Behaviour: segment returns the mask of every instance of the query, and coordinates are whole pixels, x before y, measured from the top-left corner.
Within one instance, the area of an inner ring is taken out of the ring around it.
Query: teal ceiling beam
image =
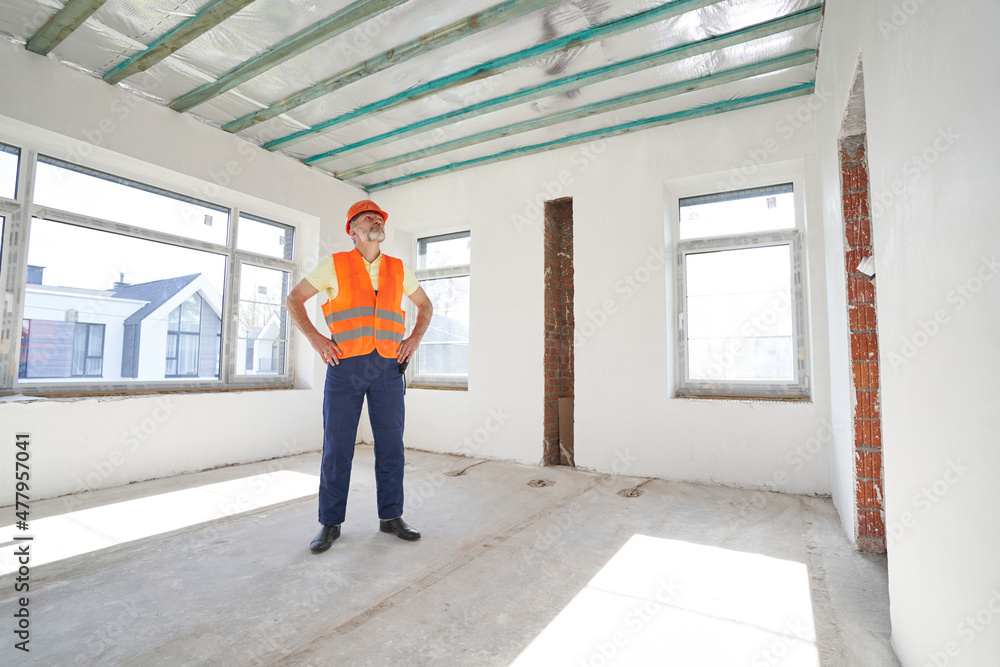
[[[820,5],[742,29],[670,48],[627,60],[549,81],[538,86],[523,88],[511,94],[490,99],[426,119],[316,155],[305,158],[303,162],[310,165],[344,156],[455,123],[466,118],[504,109],[592,84],[748,42],[819,22],[822,18],[823,6]]]
[[[583,118],[712,87],[815,62],[817,55],[816,50],[810,49],[701,77],[681,81],[601,101],[577,108],[482,132],[359,167],[334,174],[339,180],[346,180],[421,159],[488,141]]]
[[[158,38],[143,51],[134,55],[103,74],[102,78],[110,84],[115,84],[133,75],[146,70],[178,50],[253,2],[255,0],[216,0],[201,8],[195,15],[176,26]]]
[[[171,102],[170,108],[182,112],[195,107],[324,42],[354,27],[391,8],[403,4],[407,0],[358,0],[343,9],[289,37],[270,49],[228,71],[215,81],[203,85]]]
[[[312,127],[265,143],[263,148],[270,150],[295,142],[310,138],[339,126],[356,122],[376,114],[456,86],[490,77],[558,52],[572,50],[585,45],[711,5],[721,3],[727,0],[674,0],[652,9],[605,23],[509,54],[492,59],[480,65],[476,65],[447,76],[441,77],[378,101],[361,107],[351,112],[323,122]]]
[[[25,49],[41,55],[47,55],[104,4],[105,0],[69,0],[58,12],[27,41]]]
[[[556,3],[561,0],[509,0],[444,27],[425,34],[407,43],[384,52],[274,103],[265,109],[247,114],[223,126],[224,130],[235,133],[294,109],[335,91],[347,85],[383,70],[467,37]]]
[[[771,92],[703,106],[695,109],[658,116],[585,132],[542,143],[516,148],[423,171],[365,186],[368,193],[441,174],[460,170],[480,165],[502,161],[546,151],[591,142],[637,131],[750,107],[811,94],[815,87],[814,81]]]

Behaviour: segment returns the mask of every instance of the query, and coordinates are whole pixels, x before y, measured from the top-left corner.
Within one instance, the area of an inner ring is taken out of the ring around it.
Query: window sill
[[[468,386],[454,386],[442,385],[422,384],[418,383],[416,384],[408,384],[406,388],[413,389],[445,390],[448,391],[468,391]]]
[[[698,394],[677,392],[673,397],[683,399],[717,400],[751,402],[776,402],[799,403],[812,403],[812,396],[762,396],[731,394]]]
[[[292,384],[287,385],[218,387],[208,388],[157,388],[142,390],[84,392],[60,391],[44,392],[28,389],[19,392],[5,393],[0,393],[0,403],[55,399],[78,399],[112,397],[124,398],[135,396],[205,393],[224,393],[254,391],[285,390],[292,390],[296,388]]]

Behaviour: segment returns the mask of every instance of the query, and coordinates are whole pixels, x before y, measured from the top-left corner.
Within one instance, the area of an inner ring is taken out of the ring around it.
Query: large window
[[[1,391],[97,393],[155,389],[251,386],[290,386],[287,319],[283,306],[291,282],[294,227],[219,205],[25,151],[11,151],[0,145],[0,199],[8,171],[16,176],[18,159],[29,175],[17,202],[0,200],[0,220],[15,227],[6,235],[15,241],[14,253],[3,248],[4,271],[26,276],[11,305],[21,320],[3,324],[5,336],[21,340],[0,361]],[[23,214],[13,219],[2,214],[20,210]],[[15,166],[4,171],[11,155]],[[9,371],[17,358],[17,375]]]
[[[802,398],[808,396],[804,311],[803,262],[794,187],[791,183],[679,199],[678,292],[678,395],[777,398]]]
[[[417,239],[416,276],[434,306],[433,318],[417,352],[411,378],[415,386],[468,387],[469,360],[470,259],[471,255],[469,231]]]

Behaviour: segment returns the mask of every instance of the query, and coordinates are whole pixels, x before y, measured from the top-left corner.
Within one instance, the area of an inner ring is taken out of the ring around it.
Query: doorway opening
[[[544,405],[543,452],[542,464],[575,466],[573,433],[574,369],[574,328],[573,206],[571,197],[546,202],[544,210],[544,275],[545,285]]]

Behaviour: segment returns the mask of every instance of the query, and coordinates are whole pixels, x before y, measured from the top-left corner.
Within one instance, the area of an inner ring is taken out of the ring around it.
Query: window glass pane
[[[91,325],[89,328],[89,337],[87,353],[87,357],[98,357],[102,356],[103,348],[103,333],[104,327],[101,325]]]
[[[14,199],[16,195],[16,189],[19,158],[19,150],[15,148],[0,144],[0,197]]]
[[[425,238],[418,241],[417,269],[435,268],[449,266],[459,266],[469,264],[471,255],[470,246],[470,235],[468,231],[459,233]]]
[[[104,325],[98,324],[76,323],[75,331],[71,375],[75,377],[101,377],[103,368],[103,335]]]
[[[228,210],[190,200],[123,179],[94,172],[83,173],[64,163],[39,156],[34,189],[34,200],[37,204],[130,225],[225,245],[228,238]]]
[[[468,375],[469,313],[469,298],[470,276],[420,281],[421,285],[434,305],[433,318],[423,338],[416,358],[418,375],[463,377]]]
[[[180,376],[196,376],[198,372],[199,344],[199,337],[196,335],[189,335],[183,334],[179,336],[179,343],[177,363],[177,374]]]
[[[771,230],[790,229],[795,227],[794,193],[789,185],[779,186],[682,199],[680,201],[680,239],[734,235]]]
[[[74,344],[75,324],[71,322],[26,318],[22,327],[22,342],[19,373],[20,378],[33,379],[70,378],[72,371],[72,356]]]
[[[87,360],[100,348],[103,361],[101,377],[109,382],[161,380],[179,371],[168,359],[178,359],[179,342],[167,333],[182,321],[180,311],[172,324],[170,316],[186,302],[201,304],[198,318],[191,312],[187,320],[201,323],[180,337],[193,339],[185,343],[184,372],[205,380],[218,378],[217,339],[221,330],[222,296],[226,260],[223,256],[40,219],[32,219],[28,252],[29,278],[25,294],[24,319],[32,321],[30,327],[25,327],[22,348],[23,379],[70,379],[75,323],[104,325],[90,328]]]
[[[198,332],[200,328],[201,304],[201,299],[198,294],[194,294],[180,305],[178,309],[180,313],[179,322],[179,331],[184,332]]]
[[[289,226],[258,218],[241,215],[238,230],[237,249],[244,250],[279,258],[292,259],[293,237],[294,229]]]
[[[86,325],[78,325],[75,327],[72,364],[72,375],[77,376],[85,374],[87,328]]]
[[[240,375],[285,374],[285,361],[288,333],[288,320],[284,305],[289,287],[290,275],[285,271],[241,264],[238,345],[235,358],[237,362],[236,372]]]
[[[724,381],[794,381],[793,317],[791,283],[791,254],[789,245],[699,253],[686,255],[688,376],[693,380]]]

